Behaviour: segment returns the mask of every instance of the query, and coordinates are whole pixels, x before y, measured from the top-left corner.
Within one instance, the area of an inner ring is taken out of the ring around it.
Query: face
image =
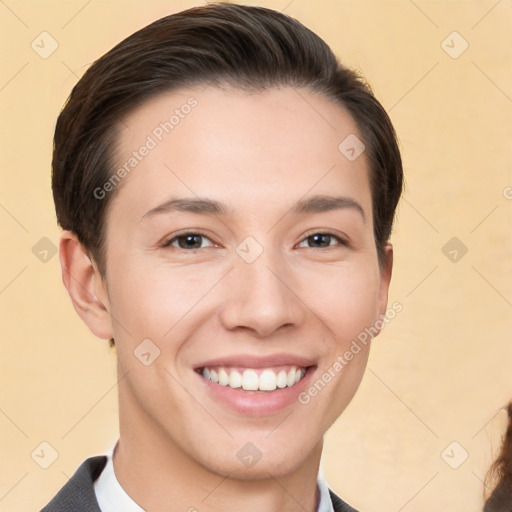
[[[299,466],[312,454],[320,455],[323,434],[350,402],[363,376],[370,344],[359,344],[359,351],[348,361],[343,356],[362,331],[374,325],[385,311],[391,265],[379,267],[374,238],[367,158],[364,152],[352,162],[337,147],[350,134],[361,137],[349,113],[330,100],[306,90],[283,88],[254,94],[210,87],[168,93],[148,101],[125,120],[115,156],[118,169],[129,170],[118,185],[107,216],[107,272],[103,285],[117,350],[119,377],[121,431],[139,432],[144,439],[219,474],[250,478],[285,475]]]

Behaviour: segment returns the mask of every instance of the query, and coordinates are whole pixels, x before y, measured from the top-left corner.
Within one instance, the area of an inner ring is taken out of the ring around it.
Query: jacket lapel
[[[94,482],[101,473],[106,464],[107,460],[107,456],[96,456],[87,459],[81,464],[74,474],[56,495],[40,512],[65,512],[74,511],[101,512],[96,497],[94,489]]]
[[[333,491],[329,490],[330,495],[333,506],[335,512],[358,512],[358,511],[340,499]]]

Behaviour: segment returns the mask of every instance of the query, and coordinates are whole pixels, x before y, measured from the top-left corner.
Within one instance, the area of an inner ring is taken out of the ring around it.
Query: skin
[[[237,90],[210,88],[174,91],[151,99],[127,117],[118,142],[115,161],[121,166],[156,127],[192,95],[199,103],[135,168],[118,187],[108,211],[106,277],[102,281],[95,262],[89,259],[72,232],[63,231],[60,246],[63,279],[78,314],[98,338],[116,340],[119,387],[120,441],[114,456],[114,472],[125,491],[145,510],[163,510],[172,502],[174,510],[235,511],[241,502],[248,511],[316,511],[316,484],[324,433],[343,411],[359,387],[367,362],[370,343],[306,405],[297,402],[274,414],[255,416],[238,414],[214,400],[192,368],[200,362],[231,354],[267,355],[286,352],[315,360],[314,381],[342,355],[361,331],[373,325],[385,312],[392,264],[392,247],[387,245],[384,264],[379,267],[374,237],[367,161],[365,153],[351,163],[337,148],[349,134],[360,134],[352,118],[341,106],[318,94],[288,87],[252,94]],[[174,211],[141,219],[146,212],[172,197],[202,197],[220,201],[232,210],[229,216]],[[295,215],[289,210],[299,200],[316,194],[347,197],[361,205],[364,215],[353,207]],[[185,231],[206,235],[195,250],[160,244]],[[248,263],[234,250],[248,235],[254,238],[264,251],[254,262]],[[160,356],[147,366],[134,357],[134,349],[147,338],[160,348]],[[235,454],[250,440],[263,455],[252,468],[246,468]],[[331,233],[348,241],[342,244],[332,236],[324,246],[306,237],[316,233]]]

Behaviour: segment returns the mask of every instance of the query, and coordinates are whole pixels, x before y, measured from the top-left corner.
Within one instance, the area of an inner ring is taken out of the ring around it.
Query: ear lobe
[[[96,267],[84,250],[76,235],[72,232],[65,230],[61,235],[59,247],[59,254],[62,272],[62,279],[76,311],[94,335],[102,339],[108,339],[113,338],[112,324],[109,312],[108,298],[106,288]]]
[[[393,260],[393,246],[389,243],[384,246],[384,255],[380,270],[380,283],[379,290],[378,309],[377,313],[380,320],[386,315],[388,300],[388,292],[392,274]]]

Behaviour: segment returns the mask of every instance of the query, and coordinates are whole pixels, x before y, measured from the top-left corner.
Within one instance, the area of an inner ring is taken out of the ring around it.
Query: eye
[[[199,233],[190,232],[186,232],[175,236],[162,244],[162,247],[167,247],[172,246],[181,249],[190,249],[195,250],[214,245],[208,237]],[[208,246],[203,246],[202,243],[206,240],[210,242]]]
[[[340,237],[331,233],[326,233],[318,232],[320,233],[315,233],[308,236],[301,242],[300,241],[299,247],[322,248],[327,247],[331,247],[336,244],[330,242],[338,242],[339,245],[347,245],[346,241]],[[306,246],[302,245],[306,242],[308,245]]]

